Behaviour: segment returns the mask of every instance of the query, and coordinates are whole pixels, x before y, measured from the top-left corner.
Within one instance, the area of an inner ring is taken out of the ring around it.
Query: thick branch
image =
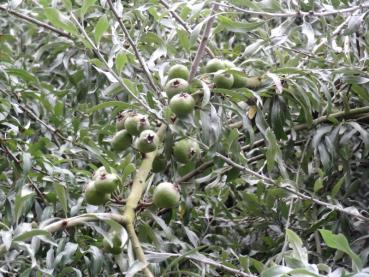
[[[146,260],[145,255],[142,248],[139,240],[135,231],[133,223],[129,222],[131,223],[127,223],[126,226],[125,225],[129,237],[132,244],[133,249],[137,259],[142,262],[145,263],[146,267],[143,270],[146,276],[151,277],[155,276],[151,273],[151,272],[149,268],[147,266],[148,264]]]
[[[134,222],[134,212],[138,205],[143,193],[146,188],[146,180],[152,168],[152,164],[157,152],[158,151],[154,151],[149,153],[146,153],[144,158],[140,166],[135,175],[132,186],[131,191],[126,201],[125,211],[123,215],[127,217],[130,222]],[[161,140],[166,129],[166,125],[162,124],[156,133]]]
[[[135,210],[138,206],[144,192],[146,188],[146,180],[152,168],[152,164],[157,152],[157,150],[146,154],[140,166],[135,175],[132,186],[131,191],[127,199],[125,208],[123,214],[123,216],[126,220],[125,226],[129,235],[136,258],[143,263],[147,264],[140,242],[135,232],[134,228],[135,214]],[[164,134],[166,130],[166,125],[162,124],[159,128],[157,132],[160,142],[163,138]],[[151,272],[147,266],[143,270],[146,276],[150,277],[153,276]]]
[[[45,226],[41,227],[42,230],[45,230],[51,233],[63,230],[72,227],[83,224],[87,222],[97,221],[114,220],[123,225],[124,224],[126,223],[126,219],[122,215],[110,213],[88,213],[80,215],[74,217],[62,219],[60,220]]]
[[[215,13],[218,8],[218,4],[214,2],[212,9],[211,15],[205,27],[205,28],[199,47],[191,67],[191,69],[189,79],[190,83],[193,79],[197,71],[199,65],[202,58],[205,47],[209,38],[212,26],[215,20]]]
[[[111,0],[108,0],[108,2],[109,6],[117,20],[127,39],[130,45],[134,51],[135,55],[139,62],[144,72],[148,79],[151,86],[155,91],[158,95],[160,98],[160,91],[156,86],[151,74],[146,64],[146,63],[140,54],[136,46],[129,33],[120,17],[115,9]]]

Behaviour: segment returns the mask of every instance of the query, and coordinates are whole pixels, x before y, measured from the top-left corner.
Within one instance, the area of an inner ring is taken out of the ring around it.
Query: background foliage
[[[113,256],[102,251],[102,239],[113,222],[94,222],[50,234],[42,229],[57,218],[72,217],[84,213],[107,212],[119,213],[129,192],[129,186],[142,158],[140,154],[130,149],[121,154],[111,151],[109,141],[115,132],[115,117],[119,111],[134,108],[147,113],[154,122],[156,113],[170,124],[164,142],[168,166],[166,172],[150,175],[143,201],[150,202],[153,185],[163,180],[175,181],[190,172],[194,175],[180,183],[182,199],[179,208],[164,210],[143,206],[138,211],[135,227],[153,273],[162,276],[368,276],[368,164],[369,142],[368,123],[369,107],[368,42],[368,3],[364,1],[311,0],[307,1],[237,0],[219,3],[208,45],[215,56],[233,61],[244,75],[261,77],[263,84],[259,89],[242,88],[235,90],[214,89],[204,81],[203,95],[193,118],[174,124],[170,121],[167,108],[161,100],[168,66],[179,63],[191,67],[205,25],[211,17],[212,1],[118,1],[112,4],[152,75],[158,93],[153,88],[106,0],[23,1],[12,0],[0,5],[0,181],[1,239],[0,274],[11,276],[117,275],[121,272],[130,277],[142,269],[142,264],[135,260],[129,239],[122,254]],[[125,184],[108,205],[99,207],[86,205],[82,191],[95,169],[102,165],[116,169],[123,176]],[[183,135],[192,136],[202,143],[202,160],[182,166],[174,161],[169,152],[174,140]],[[197,75],[208,78],[202,67],[210,57],[206,52]],[[140,100],[133,98],[128,89]]]

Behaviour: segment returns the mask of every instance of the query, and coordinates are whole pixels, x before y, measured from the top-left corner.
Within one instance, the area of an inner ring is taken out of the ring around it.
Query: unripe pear
[[[116,118],[116,128],[118,131],[121,130],[125,128],[124,126],[125,120],[129,117],[134,115],[136,113],[131,110],[127,111],[124,111],[119,113]]]
[[[95,186],[95,182],[93,181],[92,181],[86,186],[85,193],[85,199],[88,204],[93,205],[102,205],[106,203],[109,199],[109,194],[102,193],[97,191]]]
[[[173,154],[175,158],[178,162],[184,163],[188,163],[188,162],[197,160],[199,158],[200,154],[200,148],[197,142],[193,140],[189,139],[183,139],[179,141],[177,141],[174,145],[173,150]]]
[[[94,173],[92,177],[93,180],[95,180],[102,174],[106,174],[108,173],[105,167],[103,166],[102,166],[98,168]]]
[[[183,65],[178,64],[171,67],[168,72],[168,80],[170,80],[176,78],[182,78],[180,79],[188,80],[190,72],[189,71],[187,67]]]
[[[101,193],[110,193],[114,191],[118,186],[120,183],[120,179],[118,175],[114,173],[109,173],[105,174],[103,173],[98,176],[94,182],[95,182],[95,190]]]
[[[142,153],[147,153],[156,150],[159,144],[159,139],[155,132],[151,130],[144,130],[140,135],[137,142],[137,149]]]
[[[124,124],[125,128],[129,134],[134,135],[139,135],[143,130],[148,129],[150,125],[148,120],[147,116],[140,114],[136,114],[136,115],[129,117],[126,119]]]
[[[228,73],[220,73],[214,75],[214,79],[215,87],[220,88],[228,89],[232,88],[234,82],[234,78],[232,74]]]
[[[168,99],[170,99],[175,95],[186,90],[187,89],[189,85],[187,81],[183,79],[179,78],[175,78],[169,81],[168,81],[164,88],[165,92],[166,92]]]
[[[195,105],[195,101],[193,97],[189,94],[185,93],[175,95],[171,100],[170,99],[169,106],[174,113],[179,117],[184,117],[189,114],[193,112]]]
[[[247,77],[242,76],[238,74],[233,74],[234,80],[232,88],[242,88],[247,87]]]
[[[205,67],[206,72],[209,73],[213,73],[219,70],[225,69],[225,65],[223,61],[217,58],[215,58],[208,61]]]
[[[171,183],[167,182],[161,182],[155,189],[153,193],[153,204],[160,208],[172,208],[178,205],[180,198],[180,194],[178,188],[178,187]]]
[[[246,87],[251,89],[255,89],[260,87],[261,85],[261,81],[262,81],[261,77],[257,76],[253,76],[255,77],[250,77],[246,78]]]
[[[117,132],[112,139],[111,143],[112,149],[114,149],[116,151],[123,151],[129,147],[131,145],[132,141],[132,137],[128,132],[127,130],[121,130]]]
[[[228,60],[224,60],[223,63],[225,68],[230,69],[232,69],[236,67],[234,63]]]

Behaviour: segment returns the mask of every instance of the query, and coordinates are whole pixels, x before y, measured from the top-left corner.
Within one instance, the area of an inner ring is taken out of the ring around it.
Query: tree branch
[[[0,10],[7,12],[10,14],[29,22],[44,28],[49,30],[61,36],[65,37],[69,39],[72,39],[72,36],[69,34],[50,25],[42,22],[34,18],[9,9],[7,7],[1,6],[0,5]]]
[[[144,269],[143,270],[144,274],[148,277],[154,277],[154,275],[153,275],[148,267],[148,264],[146,260],[145,255],[142,248],[139,240],[135,231],[134,226],[132,222],[130,222],[125,225],[128,235],[132,244],[133,250],[135,254],[137,259],[142,262],[146,265]]]
[[[291,193],[299,197],[300,199],[309,200],[317,204],[328,208],[328,209],[337,211],[369,222],[369,218],[364,216],[360,213],[355,213],[351,211],[333,204],[319,200],[310,195],[306,195],[291,188],[287,187],[283,187],[279,186],[277,182],[270,178],[256,172],[252,170],[233,161],[227,157],[217,152],[216,155],[227,163],[249,174],[258,178],[264,182],[270,185],[278,187]]]
[[[126,201],[125,208],[123,212],[123,216],[126,220],[125,224],[129,237],[131,241],[134,252],[137,259],[145,264],[147,264],[140,242],[138,239],[134,229],[135,211],[138,206],[143,193],[146,188],[146,180],[152,168],[152,164],[155,157],[157,153],[157,150],[149,153],[146,153],[144,158],[134,178],[130,193]],[[157,135],[162,142],[164,134],[166,130],[166,125],[162,124],[157,131]],[[151,272],[148,267],[145,267],[144,270],[145,275],[149,277],[153,276]]]
[[[146,251],[147,254],[160,255],[164,255],[174,257],[178,257],[190,259],[201,263],[206,264],[213,266],[222,270],[237,275],[235,276],[249,277],[253,277],[256,275],[246,273],[242,271],[222,264],[207,257],[205,258],[207,259],[198,258],[194,255],[185,255],[173,253],[165,253],[159,252],[161,253],[150,251]]]
[[[198,167],[192,171],[183,176],[176,179],[175,182],[176,183],[181,183],[185,182],[193,177],[199,173],[200,173],[206,169],[213,165],[214,161],[210,160],[210,161],[205,162]]]
[[[279,17],[290,17],[311,16],[317,16],[315,17],[327,16],[345,13],[349,13],[362,9],[367,9],[369,8],[369,4],[364,4],[347,8],[331,11],[319,12],[311,11],[307,12],[299,11],[295,12],[275,13],[268,12],[262,11],[253,11],[244,9],[231,4],[228,4],[218,3],[218,5],[223,7],[230,8],[237,10],[237,11],[252,15],[260,16]]]
[[[190,83],[193,79],[197,71],[198,67],[203,55],[204,50],[208,41],[212,26],[215,20],[215,12],[216,12],[218,8],[218,4],[214,2],[212,9],[210,18],[209,18],[204,31],[198,50],[196,53],[194,60],[192,64],[189,79]]]
[[[135,55],[139,62],[144,72],[147,77],[152,88],[154,89],[160,99],[160,91],[156,86],[151,74],[148,68],[146,63],[140,54],[137,47],[136,46],[129,33],[120,17],[115,9],[111,0],[106,1],[108,2],[110,8],[117,20],[122,30],[133,50],[135,54]]]
[[[157,119],[160,121],[162,121],[161,117],[155,112],[143,101],[130,90],[130,89],[121,79],[116,73],[115,71],[110,68],[107,62],[100,52],[99,51],[99,50],[86,32],[82,25],[79,22],[72,12],[71,16],[73,20],[77,25],[83,35],[89,44],[90,44],[98,58],[104,64],[106,68],[113,77],[114,77],[124,90],[126,90],[130,96],[138,102],[143,108]]]
[[[311,125],[310,127],[307,123],[297,125],[292,128],[294,131],[298,131],[306,129],[309,129],[321,123],[327,122],[331,119],[333,118],[337,119],[342,118],[346,119],[355,118],[355,116],[362,114],[368,113],[369,111],[369,106],[364,106],[366,107],[355,108],[357,109],[352,109],[348,112],[344,111],[338,112],[331,114],[322,116],[313,120]],[[246,145],[241,148],[244,151],[250,150],[250,149],[261,146],[265,143],[265,139],[260,139],[251,144]],[[288,134],[292,130],[287,130]],[[242,126],[242,122],[238,122],[241,124]]]
[[[169,4],[164,0],[159,0],[159,1],[163,6],[167,8],[170,13],[185,30],[190,34],[191,34],[193,30],[187,25],[187,24],[175,11],[171,10],[171,8]],[[211,49],[207,46],[206,45],[205,49],[208,53],[211,58],[215,58],[215,56]],[[198,39],[196,40],[200,43],[201,42],[200,39]]]
[[[55,222],[47,225],[45,226],[40,226],[40,229],[47,231],[51,233],[63,230],[72,227],[83,224],[87,222],[99,221],[114,220],[123,225],[127,222],[126,218],[124,218],[124,216],[118,214],[110,213],[85,213],[87,214],[82,214],[74,217],[62,219]]]

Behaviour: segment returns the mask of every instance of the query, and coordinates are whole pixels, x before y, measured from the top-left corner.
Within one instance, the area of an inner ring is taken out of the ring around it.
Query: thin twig
[[[357,15],[359,12],[359,10],[358,10],[353,13],[353,14],[349,16],[333,31],[332,36],[332,37],[338,35],[342,30],[347,23],[351,20],[352,16]]]
[[[42,22],[34,18],[27,15],[22,14],[13,10],[8,9],[7,7],[1,6],[0,5],[0,10],[7,12],[17,17],[25,20],[39,26],[49,30],[59,35],[67,38],[72,39],[72,36],[69,34],[50,25]]]
[[[18,105],[24,112],[28,114],[35,120],[45,127],[52,133],[57,136],[61,139],[65,141],[72,142],[72,141],[65,137],[59,130],[48,124],[36,115],[27,104],[21,104],[21,102],[19,98],[16,94],[9,92],[11,93],[9,93],[4,90],[0,88],[0,92],[7,94],[9,96],[13,96],[17,99],[18,103]],[[55,140],[55,141],[58,145],[58,141]]]
[[[168,3],[164,0],[159,0],[160,3],[167,8],[170,13],[185,30],[190,34],[191,34],[193,30],[189,27],[185,21],[174,11],[173,11]],[[212,51],[207,45],[205,48],[211,58],[215,58],[215,54]],[[200,39],[196,40],[200,43]]]
[[[39,189],[33,181],[28,175],[27,178],[31,185],[34,189],[39,198],[41,198],[41,200],[45,203],[48,201],[46,200],[44,195]]]
[[[364,221],[369,221],[369,218],[366,217],[359,213],[359,214],[350,211],[333,204],[328,203],[315,198],[313,196],[302,194],[304,193],[299,192],[294,189],[288,187],[278,186],[278,183],[272,179],[256,172],[248,168],[237,163],[225,156],[219,153],[216,153],[216,155],[227,163],[249,174],[258,178],[268,184],[271,185],[278,187],[298,196],[300,199],[309,200],[317,204],[328,208],[329,209],[338,211],[360,219]]]
[[[133,93],[130,89],[121,79],[116,73],[114,70],[112,70],[105,59],[99,51],[99,50],[96,46],[83,27],[79,22],[73,13],[71,13],[71,16],[73,20],[77,25],[83,35],[95,52],[95,53],[99,59],[104,64],[106,68],[109,72],[117,81],[122,87],[123,89],[127,91],[130,96],[134,99],[148,112],[153,116],[160,121],[162,121],[162,118],[155,112],[143,101]]]
[[[212,8],[211,15],[209,18],[204,31],[198,50],[196,53],[194,60],[192,64],[189,79],[190,83],[193,79],[196,73],[201,60],[203,55],[204,50],[210,35],[211,29],[216,17],[215,14],[218,8],[218,4],[214,3]]]
[[[17,165],[21,165],[21,161],[4,145],[2,145],[0,149],[3,152],[14,161]],[[32,165],[32,170],[40,173],[46,176],[48,176],[50,175],[48,173],[33,166]],[[60,178],[54,176],[50,176],[52,178],[56,180],[57,181],[61,182],[64,181]]]
[[[110,8],[117,20],[127,39],[135,54],[135,55],[139,62],[151,86],[155,91],[159,97],[160,99],[160,91],[155,84],[155,83],[151,74],[144,59],[143,59],[130,35],[123,22],[121,18],[114,7],[112,2],[113,1],[109,0],[107,1],[108,3]]]
[[[223,270],[230,273],[235,274],[235,276],[249,277],[253,277],[256,275],[249,274],[245,272],[238,269],[232,268],[206,257],[206,259],[202,259],[201,257],[197,257],[194,255],[185,255],[173,253],[167,253],[148,251],[144,251],[148,254],[157,255],[164,255],[172,257],[177,257],[190,259],[201,263],[210,265]]]
[[[181,183],[185,182],[193,177],[197,174],[202,172],[204,170],[208,168],[213,165],[214,161],[210,160],[212,161],[208,161],[202,164],[198,167],[192,171],[183,176],[176,179],[175,182],[176,183]]]
[[[286,233],[285,235],[284,244],[283,244],[281,252],[278,255],[276,261],[277,264],[279,264],[283,258],[284,254],[287,249],[288,243],[288,238]],[[285,227],[285,232],[289,229],[291,216],[292,214],[293,207],[294,203],[294,199],[291,199],[290,206],[289,205],[289,210],[287,218],[287,221]]]
[[[343,111],[327,115],[322,116],[312,121],[312,122],[311,126],[307,124],[306,123],[297,125],[291,128],[295,131],[299,131],[305,129],[309,129],[321,123],[327,122],[334,118],[337,119],[342,118],[349,119],[359,114],[364,114],[369,112],[369,106],[364,106],[366,107],[355,108],[357,109],[352,109],[348,112]],[[241,150],[245,151],[249,150],[253,148],[258,147],[264,144],[265,140],[264,139],[260,139],[250,144],[242,146]],[[291,130],[287,130],[287,132],[291,132]]]
[[[292,17],[309,16],[313,16],[317,17],[322,16],[327,16],[345,13],[350,13],[358,10],[365,9],[369,8],[369,4],[364,4],[347,8],[331,11],[319,12],[311,11],[305,12],[301,11],[293,12],[275,13],[263,11],[257,11],[247,10],[236,6],[231,4],[228,4],[218,3],[218,5],[223,7],[230,8],[237,10],[237,11],[252,15],[260,16],[279,17]]]

